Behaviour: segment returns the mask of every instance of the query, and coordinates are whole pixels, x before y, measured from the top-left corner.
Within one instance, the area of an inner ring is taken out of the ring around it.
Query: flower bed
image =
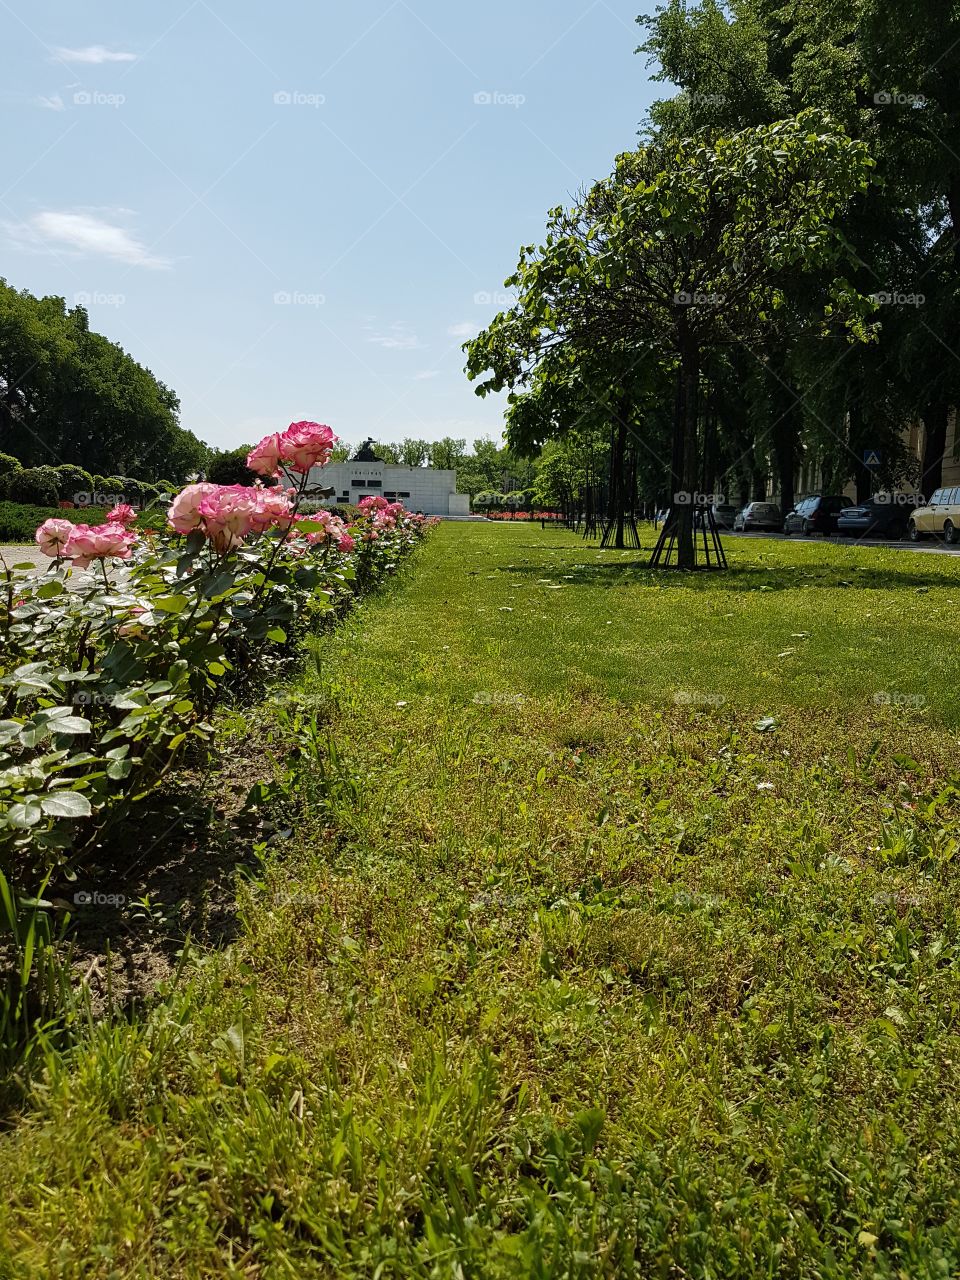
[[[292,646],[294,639],[345,600],[380,581],[415,544],[428,522],[381,498],[365,500],[351,525],[326,510],[305,518],[298,507],[310,494],[309,471],[327,462],[335,438],[328,427],[304,421],[260,442],[247,464],[265,478],[295,483],[220,486],[206,483],[188,485],[168,510],[169,530],[159,533],[137,531],[132,508],[118,505],[98,526],[51,515],[36,529],[36,542],[52,563],[42,575],[28,565],[5,567],[0,574],[0,871],[11,883],[37,885],[55,872],[77,868],[106,825],[156,788],[191,745],[204,752],[213,732],[210,718],[224,692],[239,693]]]
[[[488,513],[486,518],[490,520],[507,521],[528,521],[559,522],[563,520],[562,514],[553,512],[492,512]]]

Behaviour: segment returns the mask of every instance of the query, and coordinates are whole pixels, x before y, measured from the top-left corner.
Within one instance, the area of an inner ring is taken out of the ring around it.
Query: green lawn
[[[0,1276],[7,1277],[464,1277],[949,1277],[960,1272],[960,979],[957,628],[960,562],[887,549],[736,540],[726,576],[650,575],[642,552],[601,552],[568,532],[521,526],[444,524],[394,590],[363,606],[341,632],[312,641],[303,678],[253,714],[224,721],[225,744],[268,734],[262,777],[275,776],[291,837],[261,850],[260,872],[238,881],[241,934],[231,949],[204,957],[143,1022],[101,1024],[67,1064],[54,1060],[29,1112],[0,1141]]]

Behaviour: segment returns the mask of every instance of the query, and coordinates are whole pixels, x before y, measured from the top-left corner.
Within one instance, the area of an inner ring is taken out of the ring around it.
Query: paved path
[[[0,554],[8,567],[14,564],[31,562],[38,567],[46,567],[51,563],[50,559],[42,554],[38,547],[34,545],[0,545]]]

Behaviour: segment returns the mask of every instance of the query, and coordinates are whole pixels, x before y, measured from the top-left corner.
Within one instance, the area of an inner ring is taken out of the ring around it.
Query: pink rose
[[[376,496],[371,495],[362,499],[358,505],[360,512],[367,513],[374,512],[386,509],[390,505],[384,497],[378,495]]]
[[[253,490],[256,498],[257,510],[253,526],[256,532],[262,532],[273,526],[288,530],[293,520],[293,500],[296,494],[293,489],[284,489],[279,486],[267,488],[256,485]]]
[[[274,433],[261,440],[247,456],[246,464],[249,469],[265,477],[274,477],[279,474],[281,457],[279,433]]]
[[[177,533],[187,534],[198,528],[201,522],[200,504],[207,495],[215,491],[219,487],[210,483],[199,483],[185,487],[175,498],[167,513],[170,525]]]
[[[348,553],[354,551],[356,544],[354,538],[348,533],[344,532],[341,536],[338,543],[338,547],[341,552]]]
[[[136,513],[133,507],[128,504],[121,503],[114,506],[112,510],[107,513],[107,523],[118,523],[128,527],[133,525],[136,520]]]
[[[199,504],[198,511],[203,523],[205,532],[220,555],[241,545],[243,540],[257,525],[259,506],[257,491],[251,487],[238,486],[213,486],[213,492],[204,495]]]
[[[73,522],[67,520],[54,518],[48,518],[37,528],[35,535],[35,540],[42,554],[52,558],[59,558],[63,556],[63,550],[74,528]]]
[[[64,556],[72,560],[77,568],[86,569],[93,559],[113,558],[128,559],[137,535],[119,523],[109,523],[97,526],[75,524],[64,548]]]
[[[279,438],[279,451],[282,462],[295,472],[305,473],[315,466],[324,466],[329,460],[332,448],[337,438],[329,426],[309,421],[291,423],[288,429]]]

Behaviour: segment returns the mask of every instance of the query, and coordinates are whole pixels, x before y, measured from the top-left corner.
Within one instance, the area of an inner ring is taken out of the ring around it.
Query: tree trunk
[[[626,454],[629,416],[631,407],[629,398],[624,396],[618,402],[616,410],[616,428],[611,456],[610,479],[610,504],[609,517],[615,524],[615,539],[614,546],[618,549],[623,549],[625,545],[624,536],[626,500],[625,480],[626,476]]]
[[[925,429],[925,437],[920,489],[925,498],[929,499],[935,489],[941,486],[943,462],[945,450],[949,410],[949,406],[942,402],[935,402],[927,406],[922,415]]]
[[[694,498],[699,484],[698,447],[698,401],[700,360],[696,342],[688,337],[681,350],[680,397],[677,433],[680,448],[679,465],[680,484],[675,493],[677,548],[677,564],[679,568],[691,569],[695,567],[694,522]]]

